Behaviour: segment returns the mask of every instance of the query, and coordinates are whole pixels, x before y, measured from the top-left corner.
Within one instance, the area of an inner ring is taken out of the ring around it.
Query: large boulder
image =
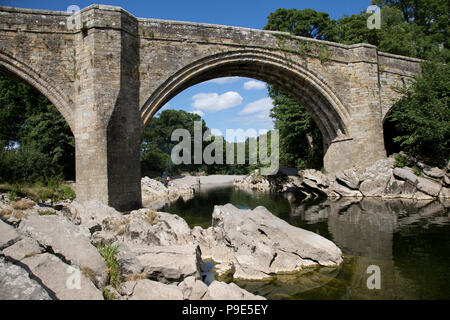
[[[182,290],[174,285],[170,285],[157,282],[146,279],[136,282],[128,282],[122,283],[119,289],[119,293],[126,297],[126,299],[131,300],[182,300],[184,299]]]
[[[213,281],[208,288],[206,293],[203,298],[203,300],[220,300],[224,301],[243,300],[266,300],[264,297],[258,296],[251,293],[239,287],[233,283],[228,284],[223,282]]]
[[[357,198],[361,198],[364,196],[363,195],[360,191],[351,189],[345,186],[338,183],[338,182],[335,181],[331,183],[330,188],[332,190],[340,195],[340,196],[345,197]]]
[[[26,258],[21,261],[24,264],[29,268],[32,274],[36,277],[50,290],[54,293],[56,298],[60,300],[103,300],[103,296],[101,291],[97,289],[87,276],[78,269],[72,267],[51,254],[45,253]]]
[[[254,210],[241,210],[229,204],[224,206],[216,206],[213,213],[213,221],[212,232],[214,241],[209,250],[213,260],[219,263],[231,263],[235,270],[234,277],[245,279],[264,279],[276,273],[298,271],[304,267],[317,266],[338,266],[342,261],[342,254],[340,249],[332,242],[316,234],[293,226],[275,216],[263,207],[259,207]]]
[[[89,229],[92,233],[95,231],[100,231],[102,228],[102,224],[105,219],[110,219],[112,218],[120,220],[123,218],[121,214],[113,208],[105,205],[99,201],[94,200],[92,201],[87,201],[82,203],[75,201],[67,205],[65,211],[66,215],[70,220],[76,224],[81,224]]]
[[[29,237],[25,237],[25,238],[17,242],[11,246],[3,250],[3,254],[9,258],[11,258],[17,261],[20,261],[28,257],[38,254],[42,253],[44,250],[37,241]]]
[[[408,168],[394,168],[394,175],[398,178],[406,181],[415,186],[418,190],[423,192],[434,197],[438,197],[440,193],[442,186],[438,183],[429,179],[424,178],[416,176],[412,170]]]
[[[137,259],[144,269],[144,273],[148,279],[150,279],[165,283],[180,282],[189,277],[193,277],[198,280],[201,280],[201,273],[204,269],[200,248],[198,246],[190,245],[186,245],[182,246],[170,246],[158,247],[154,246],[150,247],[132,248],[137,257]]]
[[[391,158],[383,159],[378,161],[374,164],[364,170],[360,177],[361,181],[363,181],[360,186],[360,192],[366,197],[381,197],[385,191],[386,186],[391,178],[394,166],[395,160]]]
[[[197,279],[196,278],[191,276],[185,279],[177,286],[182,290],[183,294],[184,300],[200,300],[204,297],[208,290],[208,286],[202,281]]]
[[[90,232],[85,228],[81,226],[76,226],[63,217],[55,216],[30,216],[27,220],[23,220],[19,226],[19,232],[26,234],[37,241],[43,247],[59,256],[68,263],[89,271],[95,274],[96,279],[96,283],[99,287],[107,281],[107,275],[105,262],[97,250],[90,242]]]
[[[49,294],[37,281],[30,279],[29,275],[23,268],[6,261],[4,257],[0,257],[0,300],[39,300],[50,300],[52,299]]]
[[[150,245],[155,246],[182,245],[192,243],[192,238],[191,231],[185,220],[176,215],[160,212],[157,213],[148,209],[142,209],[137,211],[133,211],[128,217],[128,222],[125,229],[124,238],[125,243],[131,247],[135,245]]]
[[[0,250],[1,250],[13,244],[18,241],[21,237],[19,233],[12,227],[1,220],[0,221]]]
[[[351,169],[349,169],[342,172],[338,172],[336,175],[336,179],[338,182],[343,184],[351,189],[355,190],[359,187],[360,179],[356,171]]]

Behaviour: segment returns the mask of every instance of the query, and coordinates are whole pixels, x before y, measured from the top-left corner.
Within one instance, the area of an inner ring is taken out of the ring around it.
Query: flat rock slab
[[[65,261],[72,265],[75,265],[81,268],[87,268],[94,272],[98,282],[97,285],[102,284],[106,281],[107,275],[105,262],[97,250],[90,242],[90,232],[85,228],[73,224],[63,217],[55,216],[31,216],[29,219],[22,221],[19,227],[19,231],[27,235],[36,240],[39,244],[45,248],[49,248],[56,254],[63,257]]]
[[[103,295],[85,275],[77,269],[74,268],[66,264],[55,256],[45,253],[21,260],[31,271],[36,277],[40,279],[45,286],[53,292],[57,299],[62,300],[103,300]]]
[[[211,245],[222,250],[213,249],[211,254],[213,260],[219,263],[233,263],[235,268],[234,278],[251,279],[256,280],[266,278],[276,273],[298,271],[305,267],[320,265],[334,267],[338,266],[342,261],[342,252],[334,243],[312,232],[295,227],[275,216],[263,207],[259,207],[254,210],[241,210],[230,204],[223,206],[216,206],[213,213],[213,222],[212,231],[215,244]]]
[[[176,282],[180,282],[189,277],[193,277],[197,279],[201,279],[201,273],[203,268],[203,262],[201,258],[201,252],[199,246],[189,245],[184,246],[176,246],[150,247],[139,250],[133,249],[137,256],[137,259],[144,268],[144,273],[146,274],[147,278],[167,283]]]
[[[182,290],[183,294],[185,300],[200,300],[204,297],[208,290],[208,286],[202,281],[199,280],[194,277],[188,277],[182,282],[177,286]]]
[[[129,282],[123,283],[119,289],[119,292],[122,294],[129,295],[128,300],[184,300],[183,294],[181,289],[174,285],[169,285],[145,279],[137,282]]]
[[[34,280],[30,279],[29,275],[26,270],[21,267],[6,261],[4,258],[0,257],[0,300],[52,300],[46,290]]]
[[[394,168],[394,175],[399,178],[407,181],[417,187],[418,190],[434,197],[438,197],[440,193],[442,187],[440,184],[428,179],[421,177],[416,176],[412,170],[405,168]]]
[[[39,246],[39,243],[35,240],[28,237],[3,250],[4,255],[13,259],[17,261],[20,261],[24,259],[43,252],[43,248]]]
[[[225,301],[234,300],[266,300],[264,297],[258,296],[251,293],[239,287],[233,283],[228,284],[223,282],[213,281],[209,287],[203,299],[204,300],[227,300]]]
[[[20,234],[11,226],[0,220],[0,250],[2,250],[18,241],[20,238]]]

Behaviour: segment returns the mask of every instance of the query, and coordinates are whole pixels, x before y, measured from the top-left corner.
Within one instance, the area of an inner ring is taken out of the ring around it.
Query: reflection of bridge
[[[278,85],[295,96],[312,114],[324,137],[325,167],[330,173],[355,165],[366,166],[385,156],[382,122],[398,95],[393,90],[394,85],[403,85],[407,79],[420,72],[419,60],[378,52],[376,47],[364,44],[350,46],[291,36],[284,33],[211,25],[136,18],[119,7],[92,5],[78,12],[70,21],[75,23],[75,29],[67,26],[68,13],[0,7],[0,66],[2,70],[29,83],[50,99],[70,125],[76,140],[77,195],[80,200],[96,199],[122,210],[133,209],[141,205],[139,156],[141,135],[144,126],[161,107],[182,90],[203,81],[226,76],[241,76],[254,78]]]

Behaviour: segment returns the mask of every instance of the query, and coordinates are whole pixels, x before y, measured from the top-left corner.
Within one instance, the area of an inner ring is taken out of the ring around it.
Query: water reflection
[[[338,269],[305,270],[299,274],[278,276],[270,281],[238,281],[239,285],[254,293],[263,295],[270,299],[450,299],[450,277],[446,274],[450,269],[450,219],[449,202],[429,202],[408,200],[350,199],[336,201],[324,200],[305,202],[295,194],[275,194],[244,191],[230,188],[211,189],[197,194],[193,199],[176,201],[165,207],[166,211],[178,214],[187,220],[190,225],[199,225],[206,228],[210,226],[211,216],[214,205],[223,205],[229,202],[241,208],[254,208],[261,205],[266,207],[273,213],[291,224],[317,233],[335,242],[344,252],[344,264]],[[371,264],[381,267],[381,290],[369,290],[366,285],[368,276],[367,269]]]

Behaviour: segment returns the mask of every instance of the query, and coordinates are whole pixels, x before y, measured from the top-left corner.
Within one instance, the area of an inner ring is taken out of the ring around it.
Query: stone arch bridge
[[[70,125],[76,141],[76,165],[77,195],[80,200],[99,200],[124,212],[141,206],[140,167],[140,141],[144,126],[170,99],[183,90],[198,83],[215,78],[229,76],[250,77],[277,85],[289,92],[308,108],[323,134],[324,140],[326,171],[333,172],[354,166],[364,167],[386,156],[383,135],[383,120],[398,97],[394,87],[403,86],[420,70],[419,60],[380,52],[373,46],[365,44],[346,45],[292,36],[286,33],[204,24],[137,18],[119,7],[92,5],[71,16],[67,13],[0,7],[0,70],[35,87],[53,103]]]

